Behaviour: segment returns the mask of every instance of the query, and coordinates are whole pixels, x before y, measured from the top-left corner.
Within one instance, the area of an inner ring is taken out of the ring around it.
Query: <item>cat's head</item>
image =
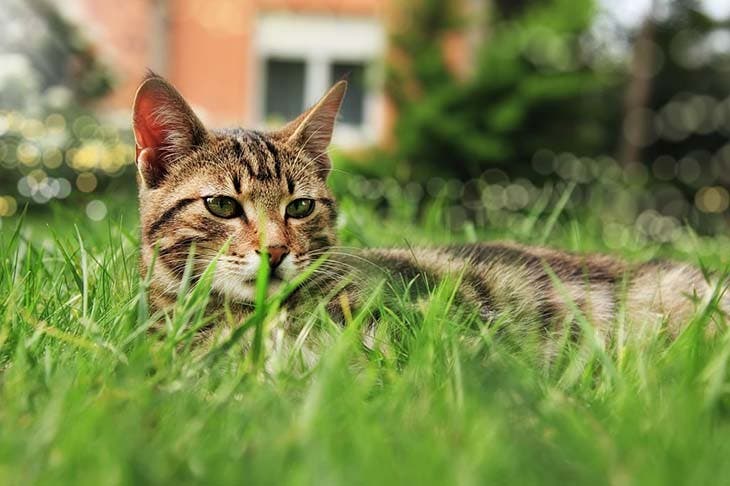
[[[224,249],[215,268],[212,289],[220,295],[239,302],[252,302],[262,252],[269,254],[271,290],[299,275],[316,256],[336,242],[336,211],[333,197],[326,184],[331,165],[327,152],[338,111],[346,89],[346,82],[336,83],[318,103],[278,131],[266,133],[236,128],[220,131],[207,130],[175,88],[159,76],[150,73],[135,94],[133,126],[136,144],[142,236],[142,263],[148,269],[156,252],[158,256],[153,271],[153,282],[164,292],[175,294],[182,282],[188,256],[192,254],[193,279]]]

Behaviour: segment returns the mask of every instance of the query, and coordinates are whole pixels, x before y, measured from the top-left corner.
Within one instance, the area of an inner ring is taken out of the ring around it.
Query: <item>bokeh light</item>
[[[0,196],[0,218],[13,216],[17,210],[17,203],[16,199],[12,196],[6,195],[8,196]]]
[[[96,188],[98,182],[96,177],[93,173],[89,172],[83,172],[78,175],[76,179],[76,187],[82,192],[88,193],[93,192]]]
[[[105,203],[100,200],[96,199],[89,202],[86,206],[86,216],[93,221],[102,221],[106,217],[107,213],[107,208]]]
[[[695,199],[696,206],[703,212],[708,213],[721,213],[727,210],[730,203],[730,196],[725,188],[721,186],[713,186],[711,187],[704,187],[697,192]]]

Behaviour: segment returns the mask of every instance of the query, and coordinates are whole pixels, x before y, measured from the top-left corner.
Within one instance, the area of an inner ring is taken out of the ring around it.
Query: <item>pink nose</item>
[[[270,269],[273,270],[279,266],[283,260],[289,253],[289,248],[284,245],[273,245],[267,247],[267,251],[269,262]],[[257,253],[260,254],[260,250],[256,250]]]

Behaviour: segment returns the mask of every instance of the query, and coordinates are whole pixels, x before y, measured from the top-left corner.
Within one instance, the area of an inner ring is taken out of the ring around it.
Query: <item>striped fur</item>
[[[374,283],[385,279],[397,293],[408,287],[412,294],[426,293],[445,278],[460,279],[458,297],[489,323],[507,315],[512,326],[521,326],[523,331],[538,331],[547,337],[568,331],[572,334],[578,333],[577,319],[583,319],[592,325],[600,337],[608,339],[620,310],[633,325],[664,332],[670,337],[676,337],[694,314],[706,306],[718,285],[720,292],[720,307],[724,310],[730,308],[724,293],[726,282],[704,276],[700,271],[691,265],[669,262],[629,263],[604,255],[592,254],[582,255],[540,247],[532,247],[511,243],[478,243],[437,248],[373,249],[346,253],[336,252],[330,259],[330,268],[340,266],[343,277],[359,284],[346,287],[348,302],[355,306],[365,301]],[[317,282],[318,287],[331,288],[336,284],[328,274]],[[724,318],[716,314],[715,321]]]
[[[135,106],[135,130],[138,145],[141,227],[141,268],[144,275],[151,271],[150,299],[154,309],[163,309],[175,301],[191,251],[194,281],[219,254],[214,277],[211,312],[226,302],[243,315],[252,309],[254,283],[260,260],[257,252],[264,245],[283,245],[290,250],[272,276],[271,291],[302,273],[316,259],[326,253],[329,259],[286,302],[291,312],[328,297],[328,307],[334,316],[344,317],[343,301],[354,307],[362,304],[381,280],[389,282],[387,288],[398,292],[410,291],[416,299],[445,278],[459,278],[458,298],[462,304],[473,309],[487,323],[506,315],[517,325],[549,335],[573,330],[579,314],[592,324],[600,335],[608,337],[621,305],[632,319],[643,326],[666,327],[670,336],[676,336],[698,306],[709,299],[714,283],[706,281],[698,270],[688,265],[665,263],[630,264],[604,255],[579,255],[543,248],[504,243],[484,243],[436,248],[342,251],[336,247],[336,203],[325,182],[331,165],[326,151],[345,86],[339,83],[319,103],[278,132],[264,133],[240,128],[207,132],[174,88],[153,74],[143,84]],[[242,216],[222,220],[205,209],[205,196],[229,196],[243,206]],[[286,217],[285,206],[297,197],[315,200],[313,214],[299,220]]]

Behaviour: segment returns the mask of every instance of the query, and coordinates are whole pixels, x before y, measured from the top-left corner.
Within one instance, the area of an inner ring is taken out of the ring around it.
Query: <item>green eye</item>
[[[286,208],[286,215],[292,218],[303,218],[311,214],[314,208],[314,200],[310,199],[302,198],[301,199],[297,199],[288,204]]]
[[[225,196],[213,196],[204,198],[204,204],[211,214],[223,218],[230,219],[242,215],[243,211],[239,203],[233,198]]]

